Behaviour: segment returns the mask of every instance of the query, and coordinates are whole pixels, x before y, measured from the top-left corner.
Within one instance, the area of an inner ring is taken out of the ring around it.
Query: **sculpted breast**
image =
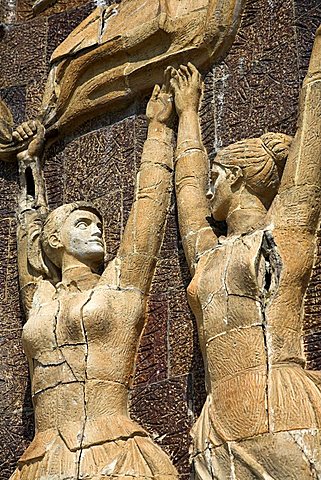
[[[96,340],[110,342],[110,335],[117,332],[117,336],[121,337],[123,331],[130,332],[142,329],[141,318],[143,311],[143,298],[141,293],[137,290],[124,289],[120,290],[106,286],[102,286],[94,289],[82,309],[83,325],[86,332],[87,341],[94,341]]]
[[[263,232],[259,231],[246,236],[235,237],[225,240],[212,251],[207,254],[207,258],[201,259],[197,268],[195,276],[188,289],[189,296],[197,297],[201,311],[202,318],[201,322],[204,330],[204,338],[206,342],[215,336],[236,328],[262,324],[262,305],[264,266],[264,259],[261,253],[261,248]]]
[[[22,339],[25,352],[28,358],[37,358],[44,352],[54,350],[56,347],[55,328],[57,315],[59,310],[59,302],[55,300],[51,301],[39,306],[35,306],[31,309],[28,320],[24,326],[22,334]]]
[[[144,324],[144,299],[142,294],[137,290],[124,289],[120,290],[102,287],[94,290],[90,299],[83,308],[83,323],[88,344],[87,369],[87,378],[117,382],[127,385],[131,383],[139,340]]]

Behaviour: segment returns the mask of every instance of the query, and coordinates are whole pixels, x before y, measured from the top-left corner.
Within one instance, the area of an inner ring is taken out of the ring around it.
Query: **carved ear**
[[[243,179],[243,173],[241,168],[237,166],[229,166],[228,169],[227,178],[231,186],[236,186],[236,185],[239,181]]]
[[[48,240],[48,242],[51,248],[56,249],[57,249],[63,246],[62,245],[61,242],[59,238],[56,234],[51,234]]]
[[[13,118],[11,113],[9,109],[5,103],[1,100],[0,101],[0,144],[8,144],[12,141],[13,123]]]

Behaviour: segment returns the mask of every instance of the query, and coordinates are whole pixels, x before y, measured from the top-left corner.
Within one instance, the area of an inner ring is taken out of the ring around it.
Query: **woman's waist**
[[[35,413],[36,426],[38,430],[45,430],[49,428],[56,428],[71,422],[81,423],[86,419],[94,420],[98,418],[118,416],[128,417],[128,388],[123,384],[111,381],[93,380],[87,380],[84,382],[77,382],[61,383],[52,388],[48,388],[36,394],[33,398]]]
[[[304,368],[305,362],[302,357],[297,357],[295,360],[293,358],[278,362],[271,362],[265,361],[245,367],[241,362],[236,362],[232,365],[229,366],[229,371],[225,370],[223,375],[222,372],[218,373],[217,370],[208,372],[209,387],[209,391],[213,391],[213,389],[225,389],[224,384],[236,382],[241,385],[249,381],[253,381],[254,383],[253,388],[259,388],[260,384],[265,390],[267,387],[267,383],[269,383],[278,377],[280,371],[286,371],[289,376],[296,375],[297,369],[301,370],[304,376],[307,372]]]
[[[300,336],[293,332],[290,334],[282,337],[272,332],[267,333],[265,328],[260,324],[248,327],[231,329],[206,340],[206,358],[209,376],[212,383],[222,381],[226,378],[242,375],[257,369],[266,375],[271,366],[284,365],[304,365],[304,360]]]
[[[120,352],[115,348],[114,356],[111,361],[112,349],[108,350],[100,355],[100,351],[92,347],[89,349],[87,356],[85,351],[80,350],[83,346],[77,345],[71,355],[67,352],[60,349],[55,349],[60,354],[56,356],[50,355],[45,357],[45,352],[33,359],[34,368],[32,382],[32,395],[36,396],[45,391],[73,383],[78,383],[82,384],[88,388],[92,385],[100,385],[96,388],[108,389],[112,388],[112,385],[119,384],[128,387],[132,379],[133,375],[134,362],[137,345],[135,344]]]
[[[268,432],[313,428],[321,428],[321,416],[320,412],[321,398],[320,386],[321,382],[321,376],[314,372],[307,371],[299,364],[295,362],[272,364],[267,371],[261,367],[257,367],[237,375],[212,383],[204,409],[210,417],[212,426],[219,437],[231,441],[249,437]]]

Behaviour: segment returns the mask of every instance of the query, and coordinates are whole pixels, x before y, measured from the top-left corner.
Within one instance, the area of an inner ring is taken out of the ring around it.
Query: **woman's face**
[[[63,246],[65,252],[80,261],[90,266],[99,264],[103,261],[104,255],[104,245],[102,237],[102,225],[100,219],[93,212],[85,210],[74,210],[68,217],[64,223],[60,233],[60,240]]]
[[[222,166],[216,163],[213,163],[210,176],[210,187],[207,193],[207,197],[210,201],[212,215],[215,220],[222,221],[226,220],[231,202],[232,197],[233,193],[231,189],[231,183],[228,178],[229,174],[228,170]]]

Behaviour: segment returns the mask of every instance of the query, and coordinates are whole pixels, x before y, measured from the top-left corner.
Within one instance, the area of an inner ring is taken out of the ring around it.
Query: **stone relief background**
[[[266,131],[282,131],[292,135],[295,130],[299,88],[307,67],[315,31],[321,21],[321,5],[319,0],[248,0],[240,29],[235,42],[226,60],[205,75],[206,86],[201,113],[204,142],[210,155],[219,148],[242,138],[260,135]],[[140,347],[134,388],[131,397],[131,413],[170,455],[184,480],[189,478],[188,451],[189,439],[188,432],[200,411],[205,397],[202,364],[194,321],[187,304],[185,290],[190,279],[177,231],[175,206],[173,202],[149,303],[148,323]],[[146,123],[143,114],[146,101],[142,100],[120,114],[102,117],[85,125],[71,137],[57,143],[48,150],[45,171],[50,208],[75,200],[93,200],[104,216],[108,259],[116,252],[132,201],[134,182],[146,133]],[[14,469],[15,463],[33,436],[33,416],[28,383],[28,369],[20,341],[23,317],[19,302],[16,257],[16,229],[15,214],[17,190],[17,171],[15,165],[1,164],[0,172],[0,480],[7,480]],[[97,3],[84,0],[59,0],[35,18],[31,15],[31,0],[0,0],[0,91],[0,95],[12,109],[16,123],[35,116],[39,108],[51,53],[79,22],[86,17]],[[320,239],[314,269],[306,298],[305,319],[305,344],[310,369],[321,368],[321,243]]]

